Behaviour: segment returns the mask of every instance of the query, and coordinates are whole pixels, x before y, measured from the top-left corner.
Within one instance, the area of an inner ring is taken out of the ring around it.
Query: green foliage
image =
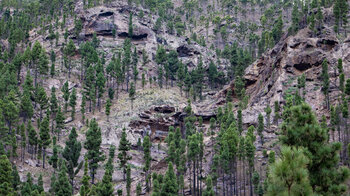
[[[76,90],[77,89],[73,88],[71,93],[70,96],[69,100],[69,104],[71,108],[71,117],[73,121],[75,118],[75,109],[77,96],[76,95]]]
[[[329,107],[329,79],[328,68],[328,64],[327,59],[325,59],[322,64],[322,82],[323,80],[322,87],[322,91],[324,94],[326,98],[325,101],[328,109]]]
[[[94,179],[96,172],[97,167],[98,169],[98,164],[99,162],[104,160],[104,158],[103,153],[102,153],[100,148],[102,141],[101,130],[98,126],[96,119],[92,119],[92,120],[89,125],[90,125],[88,130],[86,133],[86,142],[84,143],[84,147],[87,151],[87,158],[89,161],[89,165],[90,173],[92,180],[92,184],[94,184]]]
[[[269,166],[269,173],[267,181],[268,186],[266,195],[312,195],[313,193],[312,188],[310,184],[309,177],[309,172],[306,166],[311,162],[306,155],[305,157],[305,152],[303,148],[301,148],[282,146],[281,149],[281,157],[274,163]]]
[[[66,160],[67,164],[67,172],[69,176],[72,187],[74,186],[74,179],[75,177],[79,172],[82,166],[83,162],[78,163],[78,160],[80,156],[81,148],[82,148],[81,143],[77,141],[78,134],[77,133],[75,127],[73,127],[70,133],[64,149],[62,153],[63,158]]]
[[[12,173],[12,168],[11,164],[6,155],[1,155],[0,158],[0,191],[1,195],[10,195],[14,194],[12,187],[13,180]]]
[[[131,143],[127,140],[127,137],[126,132],[124,127],[122,134],[122,136],[120,140],[118,149],[119,153],[118,154],[118,158],[120,162],[120,166],[123,170],[124,174],[124,181],[125,179],[127,163],[130,159],[131,161],[131,156],[128,155],[128,150],[129,152]]]
[[[127,196],[130,196],[131,186],[131,169],[130,165],[127,165],[126,174],[126,184]]]
[[[57,135],[58,139],[59,142],[61,130],[64,128],[64,123],[65,117],[62,111],[61,112],[61,108],[59,105],[55,120],[56,122],[56,127],[55,131]]]
[[[58,174],[58,178],[55,184],[54,185],[54,191],[55,195],[60,196],[64,196],[71,195],[72,193],[72,187],[68,180],[69,180],[66,174],[67,170],[65,164],[66,163],[61,163],[60,170]],[[62,162],[62,160],[60,161]]]
[[[148,177],[151,164],[152,157],[151,156],[151,150],[152,144],[148,135],[144,137],[143,143],[144,159],[145,160],[144,169],[143,169],[145,172],[146,180]],[[147,188],[148,191],[148,186],[150,185],[146,184]]]
[[[163,181],[164,181],[161,188],[161,192],[160,195],[166,195],[173,196],[178,195],[178,186],[176,180],[176,176],[174,172],[173,165],[171,162],[168,165],[168,169],[166,173]]]
[[[130,86],[129,95],[130,101],[131,99],[131,109],[133,109],[133,103],[136,98],[135,99],[136,91],[135,86],[133,82],[132,82]]]
[[[87,196],[89,194],[90,190],[90,185],[89,183],[90,177],[88,173],[88,160],[89,159],[85,158],[84,167],[84,174],[82,178],[81,184],[82,184],[80,188],[80,192],[79,192],[81,196]]]
[[[305,148],[305,155],[310,159],[310,163],[306,166],[309,171],[310,179],[310,184],[316,193],[327,195],[332,194],[338,194],[345,191],[343,183],[349,176],[349,170],[345,168],[338,168],[339,157],[338,153],[341,147],[340,143],[328,143],[328,131],[320,126],[310,106],[304,104],[297,106],[293,106],[290,108],[290,112],[282,126],[280,139],[282,143],[286,145]],[[301,141],[300,138],[304,138]]]
[[[45,168],[45,156],[46,148],[50,145],[51,141],[50,139],[50,135],[49,130],[50,132],[49,123],[49,118],[47,115],[41,123],[40,126],[40,133],[39,131],[40,139],[40,144],[42,145],[43,151],[43,168]]]
[[[64,110],[66,112],[67,112],[68,104],[68,102],[70,94],[69,90],[68,81],[66,81],[62,87],[61,92],[62,90],[64,101],[65,101]]]
[[[103,196],[112,196],[114,191],[114,186],[112,182],[112,174],[110,170],[105,170],[105,173],[102,180],[97,186],[97,191],[98,195]]]
[[[259,112],[258,121],[258,126],[257,131],[260,137],[261,144],[263,145],[264,141],[264,137],[263,133],[264,129],[264,118],[262,114],[260,113]]]
[[[52,167],[56,170],[58,165],[57,166],[58,160],[58,149],[56,143],[56,136],[54,136],[52,142],[53,140],[53,153],[49,160],[49,164],[53,166]]]

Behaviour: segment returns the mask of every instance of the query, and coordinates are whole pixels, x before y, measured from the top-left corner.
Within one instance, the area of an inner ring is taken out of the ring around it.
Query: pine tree
[[[248,162],[249,173],[250,191],[251,195],[253,193],[252,184],[252,175],[254,167],[255,148],[253,141],[254,140],[250,137],[249,137],[247,138],[246,139],[246,150],[245,148],[246,155]]]
[[[298,78],[298,84],[297,86],[299,90],[299,94],[300,94],[300,90],[303,89],[302,96],[304,99],[305,97],[306,91],[305,93],[306,79],[305,74],[303,74],[299,77]]]
[[[261,144],[263,145],[264,143],[264,137],[263,133],[264,129],[264,119],[262,114],[260,113],[258,117],[258,127],[257,131],[260,137]]]
[[[92,103],[95,102],[95,84],[96,82],[95,71],[93,67],[94,66],[89,66],[87,69],[85,76],[84,90],[84,94],[89,102],[89,112],[91,112],[92,107]]]
[[[105,170],[105,173],[103,177],[102,182],[99,183],[97,189],[98,195],[103,196],[112,196],[114,191],[112,180],[112,175],[110,170]]]
[[[210,175],[208,176],[207,177],[206,185],[207,185],[206,189],[203,194],[203,196],[215,196],[215,193],[213,189],[212,178]]]
[[[277,124],[278,126],[278,122],[280,118],[280,106],[278,101],[275,101],[274,104],[274,120]]]
[[[133,103],[135,99],[136,90],[135,87],[134,83],[132,82],[130,86],[129,95],[130,101],[131,99],[131,110],[133,110]]]
[[[243,131],[243,127],[242,116],[242,111],[240,108],[237,112],[237,128],[240,135]]]
[[[290,29],[291,33],[296,34],[296,33],[299,29],[300,14],[298,6],[298,3],[294,3],[293,5],[292,14],[292,24]]]
[[[51,143],[49,131],[50,131],[49,124],[49,118],[47,115],[41,123],[40,126],[40,140],[43,150],[43,168],[45,168],[45,163],[46,149],[50,144]]]
[[[13,180],[12,183],[13,190],[17,192],[19,189],[19,185],[20,187],[21,183],[20,177],[18,172],[17,167],[14,163],[12,166],[12,171],[11,175]],[[41,181],[38,181],[38,184],[40,184],[39,182]]]
[[[104,160],[104,155],[103,157],[101,150],[100,152],[100,148],[102,141],[101,130],[98,126],[98,125],[95,118],[90,122],[90,126],[86,134],[86,141],[84,145],[84,147],[87,151],[87,157],[89,161],[89,165],[90,173],[92,180],[92,184],[94,184],[95,174],[96,174],[96,170],[98,167],[98,163],[103,160]]]
[[[266,112],[267,122],[267,127],[270,128],[270,118],[272,110],[270,106],[268,104],[267,107],[263,110]]]
[[[79,172],[83,164],[83,160],[79,163],[78,161],[80,156],[81,150],[82,147],[80,142],[77,141],[78,133],[77,135],[75,127],[73,127],[70,134],[68,139],[65,144],[66,144],[62,154],[63,158],[66,160],[67,164],[67,172],[69,176],[70,180],[71,186],[74,187],[74,179],[75,177]]]
[[[28,121],[27,127],[28,137],[28,142],[31,147],[32,147],[31,151],[32,155],[34,155],[35,154],[38,143],[38,138],[37,133],[31,123],[31,121]],[[33,156],[32,157],[33,160]]]
[[[65,163],[61,163],[60,166],[60,170],[58,174],[58,178],[55,184],[54,192],[56,196],[64,196],[71,195],[73,190],[72,191],[72,187],[66,174],[67,170]],[[61,162],[64,162],[62,159]]]
[[[56,88],[54,87],[52,87],[51,90],[50,107],[50,112],[52,117],[51,132],[55,131],[54,130],[54,121],[56,117],[56,115],[58,111],[58,101],[56,95]]]
[[[325,195],[340,194],[344,191],[342,183],[349,177],[349,170],[345,168],[338,168],[339,157],[338,152],[341,148],[340,143],[328,143],[328,131],[320,126],[310,106],[303,104],[304,105],[294,106],[290,108],[290,112],[282,126],[280,139],[282,143],[291,146],[300,147],[304,147],[306,152],[305,155],[310,159],[310,163],[306,166],[309,171],[310,179],[310,184],[315,192],[319,194]],[[322,163],[318,161],[322,159]]]
[[[106,107],[105,112],[107,116],[107,120],[109,123],[109,118],[111,106],[112,104],[111,105],[111,100],[109,99],[107,99]]]
[[[109,88],[108,89],[108,96],[110,100],[113,100],[114,98],[114,94],[115,92],[113,88],[111,87]]]
[[[131,59],[131,41],[128,37],[127,40],[126,38],[123,45],[124,53],[124,57],[122,63],[122,76],[124,81],[124,77],[126,77],[126,82],[127,91],[129,91],[129,86],[130,72],[129,67],[130,69]],[[126,73],[126,76],[125,75]]]
[[[10,195],[14,194],[12,187],[13,179],[12,174],[11,176],[12,171],[12,167],[11,164],[6,155],[1,155],[0,158],[0,194],[3,195]]]
[[[178,186],[176,180],[176,176],[174,172],[173,165],[171,162],[169,162],[168,167],[168,169],[166,173],[163,181],[164,181],[161,188],[161,191],[160,195],[164,195],[173,196],[178,195]]]
[[[65,118],[63,113],[61,112],[61,108],[59,105],[58,110],[55,120],[56,122],[56,127],[55,131],[57,135],[58,140],[59,142],[61,130],[64,128],[64,122]]]
[[[86,104],[86,97],[84,93],[83,95],[81,105],[82,120],[83,124],[85,120],[85,114],[86,108],[85,110]]]
[[[131,169],[130,165],[127,165],[126,174],[126,184],[127,196],[130,196],[131,186]]]
[[[151,164],[152,157],[151,156],[151,150],[152,144],[148,135],[147,134],[144,138],[143,145],[144,157],[145,165],[144,163],[145,180],[148,179],[149,172]],[[149,188],[149,184],[147,182],[146,187],[147,192]]]
[[[137,84],[138,74],[139,74],[137,66],[138,62],[138,55],[136,49],[136,48],[135,46],[132,58],[133,69],[134,81],[135,85]]]
[[[16,123],[18,119],[18,117],[19,111],[16,105],[13,101],[14,100],[9,99],[9,96],[8,96],[6,97],[5,97],[2,103],[2,112],[3,116],[8,128],[9,134],[10,134],[12,129],[12,125]]]
[[[50,69],[50,74],[52,78],[55,74],[55,63],[52,63]]]
[[[346,95],[350,95],[350,79],[347,79],[345,85],[345,93]]]
[[[84,167],[84,174],[82,178],[81,184],[82,184],[80,188],[80,195],[83,196],[87,196],[89,194],[90,188],[89,189],[90,185],[89,183],[90,177],[88,173],[88,160],[89,159],[85,158]]]
[[[17,144],[17,140],[15,132],[16,132],[14,128],[12,131],[12,135],[10,136],[11,138],[11,144],[12,148],[11,157],[16,158],[14,157],[18,157],[17,152],[18,145]]]
[[[244,88],[245,85],[241,76],[240,76],[236,78],[235,81],[235,88],[234,90],[239,99],[242,100],[243,96],[241,93]]]
[[[322,78],[323,82],[322,87],[322,92],[323,92],[325,96],[325,100],[327,108],[328,109],[330,108],[329,103],[329,82],[328,67],[328,63],[326,59],[325,59],[322,64]]]
[[[35,96],[36,103],[38,103],[40,107],[40,121],[42,120],[42,116],[43,110],[47,109],[48,105],[48,99],[45,89],[41,86],[40,86],[36,88],[36,98]]]
[[[124,176],[124,181],[125,179],[126,172],[127,162],[132,159],[131,158],[128,154],[129,149],[130,151],[130,143],[127,139],[127,134],[126,136],[125,128],[124,128],[122,133],[122,137],[121,137],[119,145],[118,150],[119,151],[118,158],[120,162],[120,166],[123,170]]]
[[[69,88],[68,81],[66,81],[62,87],[61,92],[62,90],[64,101],[65,101],[64,110],[65,114],[67,111],[68,105],[69,95],[70,97]]]
[[[112,175],[114,171],[114,167],[113,163],[114,161],[115,151],[116,149],[114,145],[111,145],[110,149],[109,150],[109,157],[107,162],[105,166],[105,170],[109,170]]]
[[[26,89],[25,88],[21,99],[20,111],[23,116],[24,120],[24,123],[27,119],[31,119],[34,113],[33,105],[31,99],[30,100],[31,96],[30,91]]]
[[[349,112],[348,101],[344,96],[342,102],[343,102],[341,108],[342,106],[342,116],[344,121],[345,129],[343,137],[344,138],[343,141],[343,156],[340,157],[343,159],[343,162],[346,162],[347,152],[346,154],[346,149],[348,142],[348,136],[349,134],[347,130],[348,130],[348,123],[347,121],[349,117]],[[327,129],[327,126],[323,127],[321,128]],[[328,134],[328,131],[327,132]]]
[[[312,188],[310,185],[309,176],[309,172],[307,168],[307,164],[311,161],[304,154],[303,148],[297,148],[293,147],[281,146],[281,158],[276,161],[269,166],[269,172],[267,182],[268,186],[266,195],[312,195]]]
[[[44,193],[43,181],[43,177],[41,173],[40,173],[37,184],[37,189],[39,193]]]
[[[95,48],[99,47],[100,42],[97,37],[96,32],[93,33],[92,41],[91,42],[93,47]]]
[[[49,160],[49,164],[53,166],[52,167],[56,170],[58,165],[58,149],[56,143],[56,136],[53,136],[52,142],[53,144],[53,153]]]
[[[101,106],[100,100],[103,96],[103,94],[105,91],[105,85],[106,81],[105,77],[103,73],[103,71],[100,71],[97,75],[97,82],[96,80],[98,92],[98,98],[97,102],[99,110],[100,110]],[[103,67],[102,68],[103,70]]]
[[[77,99],[76,96],[76,90],[77,89],[73,88],[71,93],[70,96],[69,100],[69,104],[72,110],[71,113],[71,117],[74,122],[75,117],[75,113],[76,99]]]
[[[23,164],[26,148],[26,143],[27,139],[26,135],[26,131],[24,123],[21,124],[19,130],[20,128],[21,142],[21,156],[22,162]]]
[[[68,68],[68,78],[70,78],[71,69],[72,65],[70,64],[72,64],[71,60],[72,62],[72,57],[75,56],[76,46],[75,48],[74,42],[70,39],[67,45],[64,50],[65,55],[69,57],[68,59],[69,59],[68,65],[67,70]]]

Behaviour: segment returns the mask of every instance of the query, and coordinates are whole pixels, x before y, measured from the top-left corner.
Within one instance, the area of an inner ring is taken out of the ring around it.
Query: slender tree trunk
[[[245,161],[243,157],[243,172],[242,170],[243,174],[243,186],[244,196],[246,195],[246,180],[245,175],[246,177],[245,165]]]
[[[197,161],[197,175],[196,173],[197,177],[197,189],[199,189],[199,180],[200,180],[199,171],[200,167],[199,169],[199,160],[197,159],[196,163]],[[199,194],[199,190],[197,192],[198,196]]]
[[[223,175],[222,179],[224,180],[222,180],[223,188],[222,187],[223,190],[223,196],[225,196],[225,175],[224,171],[222,171]]]
[[[343,133],[343,163],[346,164],[347,156],[346,150],[347,148],[347,142],[348,144],[347,137],[348,126],[347,123],[347,118],[344,118],[345,129]]]
[[[71,60],[69,60],[68,71],[68,78],[70,78],[71,68]]]
[[[229,181],[230,184],[230,196],[232,196],[234,192],[233,185],[233,177],[232,172],[233,174],[232,166],[232,162],[230,165],[230,173],[229,171],[230,175],[230,178],[229,176],[230,182]]]
[[[200,196],[202,196],[202,171],[203,165],[202,164],[202,160],[201,158],[200,165],[200,189],[199,187],[200,191]]]
[[[37,74],[38,72],[36,68],[35,71],[35,83],[34,81],[35,87],[37,87]]]
[[[43,148],[43,167],[45,170],[45,154],[46,148]]]
[[[95,169],[93,167],[92,170],[92,175],[91,173],[92,184],[94,184],[95,174],[94,173]],[[124,173],[124,177],[125,178],[125,175]],[[124,179],[124,181],[126,180]]]
[[[341,143],[341,132],[340,134],[341,131],[340,126],[340,122],[338,122],[338,127],[337,125],[338,129],[338,142]],[[340,157],[342,157],[342,150],[340,150]]]
[[[193,195],[195,196],[196,194],[196,163],[194,159],[193,161]]]
[[[252,179],[252,169],[250,165],[249,170],[249,177],[250,191],[250,196],[253,196],[253,192]]]

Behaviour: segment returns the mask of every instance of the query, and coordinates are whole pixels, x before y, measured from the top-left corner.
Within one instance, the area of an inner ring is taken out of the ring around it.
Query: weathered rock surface
[[[244,76],[246,92],[250,97],[248,108],[250,108],[243,111],[243,120],[245,124],[257,124],[257,118],[259,113],[265,113],[264,108],[268,105],[273,106],[275,101],[284,104],[284,97],[286,93],[293,93],[297,88],[297,79],[301,74],[305,74],[306,78],[306,102],[311,105],[316,114],[320,116],[327,113],[324,103],[324,96],[321,90],[321,65],[323,60],[327,59],[329,65],[330,85],[330,95],[332,103],[336,102],[337,97],[340,92],[336,82],[338,75],[335,70],[337,69],[337,60],[342,57],[344,70],[346,76],[350,75],[350,53],[350,42],[346,42],[349,38],[342,42],[338,40],[332,29],[324,28],[321,35],[316,36],[308,29],[304,29],[294,36],[291,36],[281,41],[273,48],[252,64],[246,70]],[[208,110],[216,108],[222,104],[228,89],[232,90],[234,100],[237,100],[234,91],[234,81],[233,81],[217,94],[217,102],[206,108]]]

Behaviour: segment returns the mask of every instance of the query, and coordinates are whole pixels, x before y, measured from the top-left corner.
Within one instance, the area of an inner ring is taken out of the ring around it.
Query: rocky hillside
[[[274,1],[270,0],[204,1],[157,0],[103,1],[81,0],[24,2],[5,0],[0,6],[0,110],[0,156],[0,195],[241,195],[347,195],[348,191],[349,161],[348,104],[350,92],[350,38],[347,34],[348,2],[343,0],[329,1]],[[300,172],[300,180],[289,186],[281,176],[295,174],[288,171]],[[283,163],[288,168],[286,173],[276,172]],[[288,165],[288,152],[297,163]],[[321,159],[329,165],[318,164]],[[12,178],[2,177],[7,172]],[[298,110],[305,115],[299,118]]]

